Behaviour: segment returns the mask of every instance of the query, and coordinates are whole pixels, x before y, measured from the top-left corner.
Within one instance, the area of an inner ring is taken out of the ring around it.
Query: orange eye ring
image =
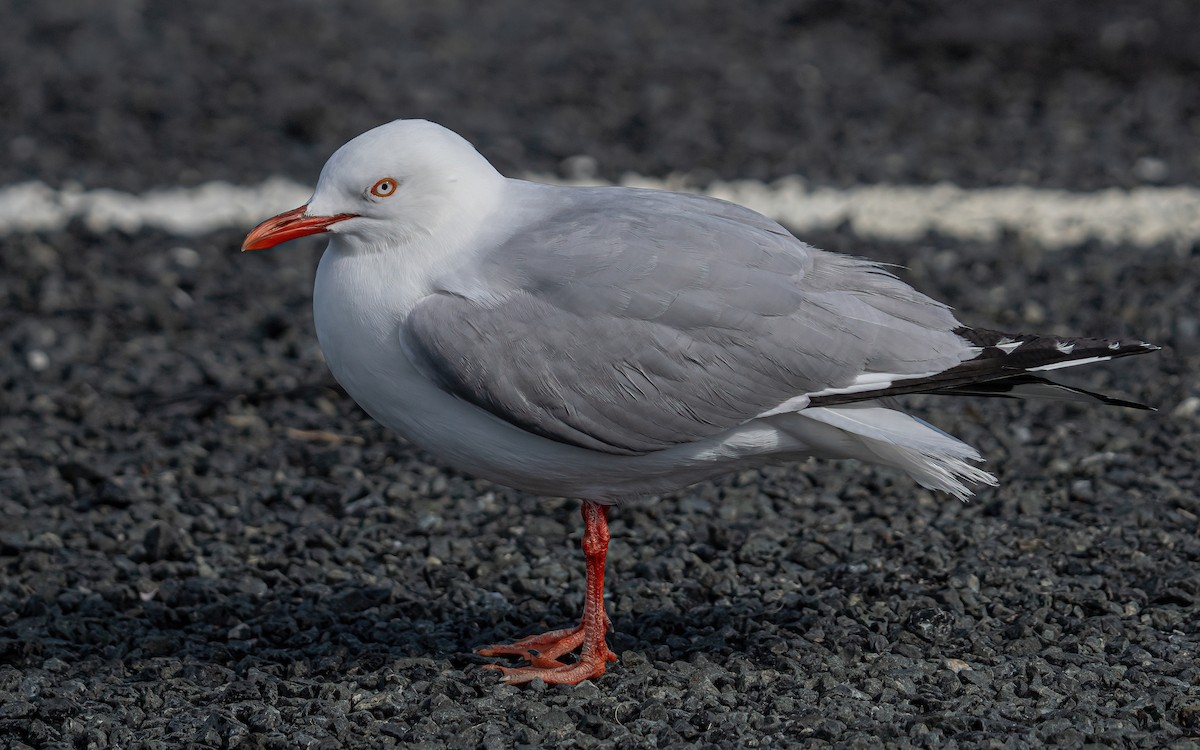
[[[399,183],[393,178],[385,177],[376,182],[370,189],[370,193],[377,197],[384,198],[389,197],[395,193]]]

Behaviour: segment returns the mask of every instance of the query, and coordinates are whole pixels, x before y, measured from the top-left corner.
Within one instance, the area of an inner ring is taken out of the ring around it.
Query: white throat
[[[471,262],[482,243],[476,239],[493,225],[506,195],[507,181],[497,173],[496,180],[472,181],[444,214],[423,231],[387,241],[357,234],[333,235],[318,267],[314,288],[314,317],[317,336],[327,362],[336,379],[361,403],[362,389],[355,387],[376,374],[390,371],[396,375],[408,365],[401,346],[400,329],[409,312],[423,298],[434,291],[436,279]]]

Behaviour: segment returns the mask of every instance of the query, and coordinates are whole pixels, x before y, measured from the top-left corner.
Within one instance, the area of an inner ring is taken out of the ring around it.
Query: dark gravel
[[[0,48],[1,147],[0,184],[28,178],[128,189],[219,179],[257,180],[280,172],[311,181],[316,166],[351,135],[398,116],[425,116],[464,134],[503,170],[556,170],[563,159],[582,153],[596,157],[602,173],[690,171],[701,177],[771,178],[800,173],[819,183],[954,181],[964,185],[1025,184],[1093,189],[1150,182],[1200,182],[1200,95],[1200,4],[1186,0],[953,0],[766,0],[757,3],[720,0],[615,0],[591,5],[504,0],[483,3],[206,0],[200,3],[70,0],[41,3],[0,0],[6,30]]]
[[[318,244],[241,257],[237,232],[183,241],[157,233],[93,235],[76,226],[55,234],[5,238],[0,263],[0,748],[684,746],[1195,747],[1200,740],[1200,475],[1200,382],[1200,247],[1116,248],[1087,245],[1051,252],[1010,242],[971,245],[931,236],[916,244],[868,247],[844,231],[807,240],[909,266],[906,279],[957,306],[967,323],[1047,332],[1139,336],[1166,346],[1162,353],[1076,373],[1070,381],[1158,404],[1157,414],[1044,403],[912,399],[925,417],[983,449],[1003,485],[963,505],[888,472],[849,463],[811,463],[737,475],[613,515],[609,589],[619,663],[600,681],[572,688],[500,687],[471,648],[574,620],[583,595],[577,502],[530,497],[440,469],[371,421],[329,380],[312,333],[309,300]],[[133,190],[219,178],[248,183],[278,172],[310,181],[330,150],[362,129],[398,115],[431,116],[475,139],[503,168],[555,170],[571,154],[596,155],[602,171],[772,177],[798,171],[826,183],[956,181],[964,185],[1023,183],[1086,189],[1143,182],[1200,183],[1197,5],[1183,2],[860,3],[666,4],[614,3],[566,16],[537,3],[203,3],[0,3],[7,30],[0,44],[0,185],[30,178]]]

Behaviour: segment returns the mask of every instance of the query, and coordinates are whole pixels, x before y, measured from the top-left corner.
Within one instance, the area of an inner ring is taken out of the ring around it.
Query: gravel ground
[[[502,687],[471,649],[577,618],[583,579],[577,502],[530,497],[441,469],[368,419],[329,379],[313,336],[309,299],[318,243],[240,257],[238,232],[184,240],[156,233],[94,235],[75,225],[56,233],[5,238],[0,264],[0,558],[0,748],[518,746],[1195,747],[1200,740],[1200,486],[1195,457],[1200,453],[1200,247],[1075,247],[1049,252],[1013,241],[971,245],[931,236],[915,244],[866,246],[846,230],[805,238],[817,245],[904,264],[914,285],[957,306],[966,323],[1057,333],[1136,335],[1165,346],[1161,353],[1074,373],[1071,382],[1158,404],[1156,414],[1062,404],[910,399],[925,417],[982,449],[1003,485],[964,505],[888,472],[849,463],[809,463],[744,473],[613,514],[609,593],[619,661],[602,680],[572,688]],[[754,13],[748,4],[608,3],[601,12],[562,14],[539,4],[243,3],[84,3],[1,3],[8,30],[0,46],[0,185],[31,178],[131,190],[220,178],[247,184],[277,173],[311,181],[332,147],[392,116],[429,116],[468,135],[506,171],[559,170],[570,155],[594,155],[602,173],[691,171],[704,177],[772,177],[799,172],[824,185],[952,180],[964,185],[1017,183],[1085,189],[1153,182],[1200,184],[1199,6],[1186,2],[934,3],[773,3]]]

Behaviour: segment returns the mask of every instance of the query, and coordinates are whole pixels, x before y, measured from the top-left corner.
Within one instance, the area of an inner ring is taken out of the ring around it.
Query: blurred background
[[[213,179],[258,180],[277,173],[308,180],[330,152],[354,134],[399,116],[437,120],[476,143],[503,171],[550,171],[579,153],[596,158],[602,174],[689,172],[712,177],[769,179],[795,174],[828,184],[952,181],[963,186],[1024,184],[1086,189],[1154,183],[1194,183],[1199,172],[1196,35],[1200,8],[1186,0],[1059,2],[817,0],[735,3],[696,0],[567,4],[435,2],[259,2],[154,3],[135,0],[43,4],[7,1],[7,39],[0,50],[0,98],[4,103],[2,184],[29,178],[132,190]]]
[[[0,576],[0,747],[785,746],[908,747],[1193,746],[1199,736],[1200,478],[1198,195],[1200,180],[1200,4],[1190,0],[643,2],[174,2],[0,1]],[[1004,209],[988,188],[1038,188],[1022,206],[1112,204],[1136,225],[1115,238],[1067,218],[1066,241],[1046,244],[1011,220],[999,235],[927,231],[888,240],[847,221],[800,234],[805,242],[898,264],[906,281],[954,306],[967,324],[1047,333],[1141,337],[1165,347],[1157,354],[1070,374],[1069,382],[1155,404],[1156,414],[1055,403],[913,399],[920,415],[982,449],[1002,485],[963,505],[880,469],[820,461],[747,472],[614,513],[609,592],[619,664],[594,686],[547,690],[498,687],[471,649],[576,618],[582,583],[577,502],[526,496],[442,469],[371,421],[330,380],[312,331],[310,297],[319,241],[240,257],[243,226],[184,236],[154,224],[82,221],[70,206],[101,196],[182,187],[252,187],[278,176],[311,186],[329,153],[360,132],[395,117],[427,117],[460,132],[507,174],[665,178],[678,174],[699,188],[720,180],[772,181],[795,176],[835,197],[874,186],[958,185],[980,200],[979,222]],[[67,218],[20,228],[47,205]]]

